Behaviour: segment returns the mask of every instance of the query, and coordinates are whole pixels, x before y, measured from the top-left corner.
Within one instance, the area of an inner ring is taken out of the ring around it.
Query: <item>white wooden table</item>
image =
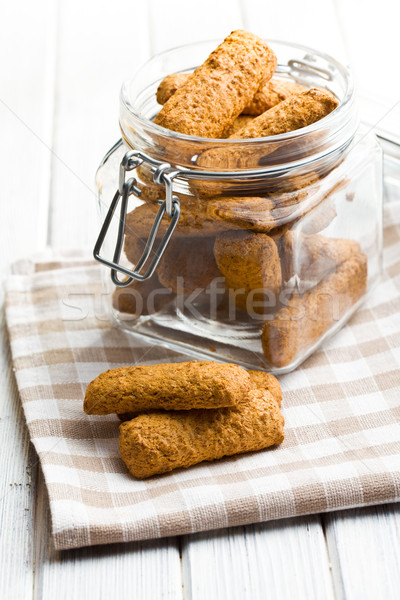
[[[234,28],[244,27],[267,38],[292,40],[322,49],[352,64],[362,91],[382,98],[389,107],[400,99],[394,59],[398,52],[398,25],[393,0],[294,0],[271,3],[264,0],[154,0],[149,2],[134,0],[16,0],[2,3],[0,25],[1,68],[0,93],[2,195],[0,227],[1,275],[6,276],[11,260],[27,256],[49,244],[57,247],[92,246],[97,228],[93,179],[96,165],[118,136],[118,96],[120,84],[151,54],[182,43],[208,38],[222,38]],[[1,332],[0,445],[2,455],[0,593],[0,599],[40,598],[47,599],[133,598],[137,600],[167,598],[204,599],[312,598],[387,599],[400,597],[400,508],[395,505],[287,520],[185,537],[57,553],[52,550],[47,494],[36,455],[30,444],[10,362],[8,341],[3,318]]]

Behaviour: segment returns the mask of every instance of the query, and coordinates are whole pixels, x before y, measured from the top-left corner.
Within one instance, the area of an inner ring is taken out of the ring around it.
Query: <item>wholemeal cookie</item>
[[[276,194],[277,202],[286,204],[287,200],[286,194],[291,194],[297,191],[302,191],[308,188],[314,189],[319,181],[320,178],[317,172],[313,170],[308,170],[310,171],[298,172],[294,171],[294,173],[289,175],[287,172],[275,179],[272,178],[272,185],[274,189],[270,190]]]
[[[115,289],[112,297],[113,307],[119,311],[136,317],[145,316],[158,312],[172,300],[173,294],[171,290],[164,287],[160,282],[156,271],[149,279],[142,281],[134,281],[129,285],[125,287]],[[126,257],[133,266],[137,264],[143,253],[147,240],[139,237],[127,226],[127,230],[131,233],[126,233],[124,240],[124,252]],[[155,255],[155,250],[153,249],[149,258],[149,262]],[[160,237],[156,242],[156,246],[160,241]]]
[[[243,110],[242,116],[248,115],[257,116],[281,102],[291,95],[305,91],[305,87],[290,80],[278,79],[274,77],[269,81],[262,84],[255,94],[251,101]],[[159,85],[156,94],[158,103],[163,105],[177,90],[180,87],[187,81],[191,74],[179,73],[175,73],[166,76]]]
[[[292,178],[287,184],[288,190],[292,185],[295,190],[283,192],[271,193],[269,197],[274,203],[274,207],[271,211],[271,216],[276,222],[283,233],[290,228],[298,227],[305,234],[312,234],[320,232],[330,225],[330,224],[337,215],[336,209],[335,196],[336,192],[342,187],[343,182],[334,185],[325,190],[322,188],[321,181],[315,173],[309,173],[305,178],[297,177]],[[273,234],[277,230],[273,228]],[[305,188],[301,188],[304,183]]]
[[[250,376],[251,382],[254,389],[261,389],[266,390],[271,393],[271,394],[280,407],[282,400],[282,392],[280,384],[278,380],[271,374],[264,371],[253,370],[249,370],[248,372]]]
[[[198,197],[178,194],[181,205],[181,215],[173,237],[193,237],[212,236],[230,229],[247,229],[265,234],[287,222],[297,220],[308,213],[311,213],[303,229],[310,233],[320,231],[336,216],[334,201],[328,205],[326,201],[319,214],[315,214],[315,198],[318,191],[318,176],[299,179],[294,178],[286,184],[287,191],[280,190],[284,183],[276,182],[277,191],[270,192],[263,196],[207,196],[198,195]],[[154,204],[149,208],[144,205],[137,207],[127,215],[126,232],[130,239],[125,245],[135,244],[134,238],[148,235],[159,206]],[[159,237],[165,232],[168,222],[165,218],[160,228]],[[133,255],[129,248],[127,254]],[[324,195],[319,203],[325,200]],[[290,185],[294,188],[289,191]],[[309,200],[313,200],[311,206]]]
[[[322,196],[319,197],[317,203],[314,202],[307,214],[307,218],[303,219],[301,225],[302,232],[306,234],[311,234],[318,233],[330,225],[337,215],[336,206],[336,194],[347,187],[349,181],[347,177],[342,177],[334,185],[328,186],[328,189],[322,192]]]
[[[271,193],[264,197],[217,196],[204,200],[207,212],[207,217],[215,221],[224,221],[232,227],[254,231],[260,233],[267,233],[287,223],[292,222],[307,213],[311,208],[306,204],[315,189],[315,185],[313,188],[282,193]]]
[[[114,290],[112,297],[112,303],[114,308],[120,312],[131,315],[136,318],[153,314],[159,311],[170,302],[173,296],[172,291],[161,285],[155,273],[153,276],[144,281],[134,281],[127,286],[122,288],[118,287]]]
[[[325,237],[317,234],[309,235],[289,230],[285,233],[282,243],[282,274],[285,281],[288,281],[293,275],[297,275],[300,279],[319,282],[328,273],[333,270],[339,265],[350,258],[354,255],[358,255],[361,251],[360,245],[356,241],[347,239]]]
[[[272,294],[272,302],[274,303],[280,291],[282,282],[281,268],[278,250],[275,241],[266,234],[243,231],[231,231],[222,234],[217,237],[214,247],[214,253],[218,267],[225,278],[226,284],[234,293],[236,305],[243,310],[252,311],[261,314],[265,312],[265,298],[269,306]]]
[[[137,186],[141,193],[140,199],[147,202],[157,202],[165,199],[165,186],[161,185],[155,184],[151,175],[150,177],[142,167],[138,167],[137,174],[142,179],[137,181]]]
[[[128,229],[125,235],[124,242],[124,252],[127,258],[132,265],[136,265],[142,255],[146,245],[146,239],[142,237],[137,236],[133,231]]]
[[[337,321],[365,294],[367,282],[367,258],[365,254],[361,253],[343,262],[340,266],[315,287],[302,295],[294,294],[286,306],[279,311],[274,319],[266,322],[262,334],[262,344],[265,356],[269,363],[276,367],[283,367],[287,365],[302,351],[308,348],[326,331]]]
[[[205,203],[198,201],[194,204],[186,204],[182,202],[180,216],[176,227],[173,233],[173,238],[190,236],[195,237],[211,237],[222,231],[232,228],[229,224],[219,220],[213,220],[207,215]],[[135,208],[126,215],[126,236],[137,239],[147,239],[149,235],[159,208],[158,204],[146,203]],[[159,240],[164,235],[170,222],[168,218],[164,216],[157,234]],[[127,243],[125,239],[125,253]]]
[[[337,213],[334,195],[327,194],[325,198],[324,196],[318,203],[313,205],[310,209],[305,211],[298,220],[302,219],[301,224],[301,229],[304,234],[315,234],[320,232],[327,228],[333,220],[337,217]],[[295,221],[293,221],[294,226]]]
[[[234,138],[245,140],[273,136],[294,131],[307,126],[325,117],[339,105],[333,94],[323,90],[313,88],[307,91],[290,96],[286,99],[254,119],[240,130],[235,132]],[[223,170],[255,167],[263,163],[265,158],[278,150],[282,150],[282,143],[268,144],[243,144],[233,148],[222,147],[206,150],[200,155],[197,164],[203,168],[210,168]]]
[[[258,116],[286,99],[290,96],[304,92],[308,88],[289,80],[273,78],[271,80],[260,87],[253,98],[252,102],[243,110],[243,114],[248,115]]]
[[[162,80],[157,89],[156,96],[158,104],[164,105],[175,92],[185,83],[191,75],[191,73],[173,73],[168,75]]]
[[[222,408],[215,410],[196,410],[173,412],[160,412],[139,416],[120,425],[119,447],[122,459],[133,476],[140,479],[167,472],[180,467],[188,467],[203,461],[210,461],[235,454],[260,450],[282,442],[284,438],[283,428],[285,424],[277,403],[268,391],[258,389],[250,391],[247,396],[246,401],[234,408]]]
[[[173,239],[169,243],[167,249],[157,268],[158,278],[162,285],[178,294],[190,294],[196,290],[205,290],[214,279],[222,276],[216,264],[213,251],[215,237],[190,237]]]
[[[167,101],[155,118],[154,122],[162,127],[188,135],[210,138],[221,138],[252,98],[262,82],[271,78],[276,66],[276,57],[265,41],[249,32],[239,30],[231,33],[206,60]]]
[[[338,106],[338,102],[332,94],[321,89],[313,88],[312,89],[290,96],[284,101],[278,104],[255,119],[243,128],[240,132],[236,132],[236,137],[244,139],[272,136],[296,130],[307,126],[321,119],[326,116]]]
[[[101,374],[88,385],[84,402],[84,412],[99,415],[146,410],[156,408],[178,410],[197,408],[215,408],[235,405],[241,401],[251,387],[250,375],[242,368],[232,364],[221,364],[210,361],[193,361],[181,363],[169,363],[124,367],[107,371]]]
[[[270,176],[259,181],[255,184],[250,180],[242,180],[239,185],[234,181],[226,181],[214,179],[208,180],[191,180],[190,184],[191,192],[200,200],[206,200],[210,198],[220,199],[223,197],[269,197],[274,200],[276,206],[292,204],[293,200],[292,195],[296,192],[303,192],[296,201],[298,204],[302,196],[310,194],[314,187],[318,185],[319,179],[319,175],[314,171],[309,171],[305,173],[296,173],[290,176],[286,173],[275,176]],[[198,160],[202,161],[203,153]],[[233,147],[232,152],[237,151]],[[219,152],[220,148],[214,150]]]
[[[226,133],[226,137],[229,137],[234,138],[237,131],[239,131],[246,125],[253,121],[254,117],[250,115],[246,115],[242,114],[237,117],[230,127]]]
[[[149,280],[134,286],[134,294],[142,289],[144,294],[149,294],[160,288],[170,290],[169,300],[172,292],[176,294],[190,294],[197,289],[205,290],[210,283],[217,277],[222,277],[215,261],[213,250],[215,237],[196,236],[192,238],[190,234],[186,237],[180,236],[172,237],[156,269],[156,273]],[[143,252],[147,240],[126,234],[124,244],[125,255],[132,264],[136,264]],[[157,305],[168,298],[167,292],[158,294],[154,292],[158,296]],[[123,297],[123,292],[116,293],[119,298]],[[156,246],[160,243],[160,237],[156,241]],[[126,296],[124,302],[129,300]],[[141,288],[143,284],[145,288]]]
[[[299,186],[298,191],[289,191],[282,193],[272,193],[268,196],[274,203],[274,207],[271,211],[271,216],[276,222],[280,230],[284,233],[289,229],[294,228],[299,228],[303,234],[314,234],[324,230],[337,217],[335,198],[335,194],[343,184],[336,184],[324,190],[319,179],[312,181],[310,173],[303,183],[308,186],[301,189]],[[296,177],[286,185],[300,186],[300,182]],[[307,178],[311,181],[308,185],[305,183]],[[273,231],[275,234],[276,230],[274,227]]]
[[[266,233],[279,225],[273,215],[273,211],[275,207],[275,203],[273,199],[269,197],[233,197],[220,196],[222,197],[211,198],[205,201],[208,217],[214,221],[221,221],[236,227]]]
[[[166,192],[165,185],[164,183],[156,184],[154,181],[154,177],[148,165],[142,164],[136,170],[137,182],[136,184],[141,193],[140,198],[141,201],[150,202],[157,202],[165,200]],[[193,195],[181,193],[177,191],[175,181],[173,185],[174,188],[173,195],[179,198],[181,205],[186,206],[190,208],[194,201]]]
[[[282,391],[278,380],[273,375],[263,371],[249,370],[248,373],[250,377],[252,388],[266,390],[271,393],[274,399],[278,404],[279,408],[281,406],[282,398]],[[149,411],[121,413],[117,414],[121,421],[131,420],[140,414],[152,412],[158,412],[155,408],[154,410]]]

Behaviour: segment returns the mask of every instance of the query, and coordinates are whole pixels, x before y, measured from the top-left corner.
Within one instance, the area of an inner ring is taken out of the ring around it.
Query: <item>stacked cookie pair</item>
[[[282,442],[284,421],[280,412],[281,392],[279,382],[271,375],[258,371],[248,371],[236,365],[204,361],[125,367],[104,372],[88,385],[84,402],[84,411],[91,415],[105,415],[115,413],[124,421],[120,426],[120,450],[122,459],[131,473],[138,479],[167,472],[180,467],[187,467],[206,460],[210,461],[235,454],[260,450]]]

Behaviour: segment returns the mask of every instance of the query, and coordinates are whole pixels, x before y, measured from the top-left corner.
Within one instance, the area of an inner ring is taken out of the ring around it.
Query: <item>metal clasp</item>
[[[287,62],[287,65],[278,64],[276,70],[277,73],[285,73],[289,74],[298,73],[301,75],[311,75],[318,76],[327,81],[332,81],[333,77],[332,73],[327,69],[325,69],[312,63],[315,58],[311,55],[306,55],[303,60],[297,59],[292,59]]]
[[[118,189],[110,205],[94,248],[93,255],[95,259],[111,268],[111,278],[114,284],[120,287],[126,287],[134,280],[143,281],[151,277],[164,253],[178,221],[180,214],[180,206],[179,199],[173,195],[173,178],[180,172],[171,168],[170,164],[157,161],[139,151],[132,150],[125,154],[120,164]],[[134,170],[144,162],[150,165],[154,183],[160,185],[165,185],[166,196],[164,201],[159,201],[160,207],[156,216],[142,255],[133,271],[119,264],[123,246],[125,232],[128,201],[131,194],[140,197],[142,192],[137,185],[137,181],[133,176],[126,181],[126,173]],[[106,259],[99,255],[117,207],[121,200],[117,239],[112,260]],[[153,250],[154,244],[164,215],[171,220],[168,227],[157,248]],[[140,272],[146,265],[152,251],[154,255],[144,273]],[[128,277],[125,281],[121,281],[118,277],[118,272]]]

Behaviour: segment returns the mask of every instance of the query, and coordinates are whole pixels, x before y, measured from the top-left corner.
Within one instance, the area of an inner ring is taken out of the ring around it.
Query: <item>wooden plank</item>
[[[0,107],[2,142],[0,149],[0,163],[7,166],[2,179],[2,218],[0,222],[0,254],[1,258],[0,279],[6,275],[11,261],[31,254],[46,244],[51,152],[54,85],[54,75],[56,4],[50,0],[39,0],[34,3],[18,0],[3,4],[0,35],[1,67],[2,89]],[[0,363],[0,445],[2,457],[0,511],[1,540],[0,545],[0,598],[24,599],[32,597],[34,564],[32,536],[33,527],[37,457],[30,443],[12,368],[9,343],[2,310],[1,317]],[[3,285],[0,293],[3,297]]]
[[[55,552],[52,548],[52,541],[50,535],[50,516],[47,495],[41,471],[38,483],[39,494],[37,510],[38,514],[35,544],[39,552],[36,558],[39,567],[35,583],[34,600],[52,600],[56,597],[92,600],[124,600],[128,598],[152,600],[168,599],[175,600],[182,599],[181,571],[176,538],[143,542],[97,546],[62,552]]]
[[[207,598],[228,598],[232,600],[241,600],[246,597],[255,600],[267,598],[327,599],[334,598],[326,545],[323,532],[318,516],[309,518],[289,519],[262,524],[183,537],[183,567],[185,590],[192,600]]]
[[[335,590],[343,589],[346,600],[357,600],[361,597],[365,600],[375,600],[376,598],[397,599],[399,595],[400,583],[400,505],[392,505],[337,512],[324,517],[328,545],[333,561],[338,567],[334,572],[340,574],[340,578],[335,578]]]

